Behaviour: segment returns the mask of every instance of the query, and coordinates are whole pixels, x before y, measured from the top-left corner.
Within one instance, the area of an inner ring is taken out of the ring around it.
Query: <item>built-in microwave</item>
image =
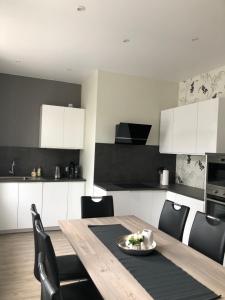
[[[205,207],[206,213],[213,216],[218,218],[225,219],[225,154],[213,154],[209,153],[211,154],[207,154],[206,165],[207,165],[206,172],[206,179],[205,200]]]

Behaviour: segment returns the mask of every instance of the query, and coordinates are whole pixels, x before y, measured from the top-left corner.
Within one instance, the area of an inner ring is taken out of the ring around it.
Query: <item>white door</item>
[[[197,153],[202,154],[206,152],[216,152],[217,150],[217,137],[218,117],[218,113],[219,99],[213,99],[206,101],[198,102],[198,119],[197,140]]]
[[[10,230],[17,229],[17,220],[18,200],[18,183],[0,183],[0,230]]]
[[[67,219],[80,219],[81,217],[81,196],[84,196],[85,194],[85,182],[69,182],[68,187],[68,206]]]
[[[40,147],[45,148],[63,148],[63,125],[64,111],[64,107],[48,105],[42,105],[41,112],[41,118],[40,139]]]
[[[174,109],[173,135],[173,152],[176,153],[192,154],[196,152],[197,129],[197,103],[186,105],[185,105]]]
[[[71,108],[67,107],[65,108],[64,109],[64,123],[63,140],[63,144],[64,148],[73,149],[82,149],[84,144],[84,126],[85,110],[80,108]]]
[[[42,183],[19,183],[19,195],[18,216],[18,227],[19,229],[28,228],[32,228],[32,219],[30,210],[31,206],[31,204],[35,204],[40,215],[42,214]]]
[[[160,153],[171,153],[173,150],[173,111],[175,110],[171,109],[166,109],[168,110],[161,111],[160,128],[160,140],[159,149]]]
[[[61,182],[55,183],[51,182],[49,183],[44,183],[43,186],[43,198],[42,217],[43,225],[47,227],[59,226],[58,221],[59,220],[63,220],[67,219],[67,204],[68,186],[68,182]]]

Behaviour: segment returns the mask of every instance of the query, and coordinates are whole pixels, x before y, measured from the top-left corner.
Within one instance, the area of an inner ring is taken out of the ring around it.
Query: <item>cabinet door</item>
[[[110,191],[106,193],[109,195],[111,195],[113,196],[114,210],[114,215],[117,216],[121,216],[128,215],[132,214],[132,201],[131,196],[129,191],[125,191],[111,192]]]
[[[175,108],[174,111],[173,134],[173,152],[176,153],[192,154],[196,152],[197,127],[197,103],[187,105]]]
[[[171,153],[173,149],[172,147],[173,139],[173,109],[169,109],[161,112],[160,127],[160,140],[159,149],[160,153]]]
[[[217,139],[218,117],[218,110],[219,100],[217,99],[213,99],[206,101],[198,102],[198,119],[197,140],[197,153],[202,154],[206,152],[216,152],[217,150]]]
[[[67,217],[67,203],[68,187],[68,183],[66,182],[54,183],[50,182],[52,183],[44,183],[43,186],[43,198],[42,217],[43,225],[47,227],[58,226],[58,220],[65,220]]]
[[[80,219],[81,217],[81,196],[85,195],[85,183],[83,182],[70,182],[68,185],[68,206],[67,219]]]
[[[32,228],[32,219],[30,210],[32,202],[33,203],[35,204],[40,215],[42,215],[42,183],[20,183],[19,186],[19,195],[18,216],[18,227],[19,229],[28,228]]]
[[[64,108],[64,123],[63,140],[63,144],[64,148],[75,149],[81,149],[83,148],[84,140],[84,121],[85,113],[84,109],[76,108],[72,108],[66,107],[68,108]]]
[[[41,112],[41,118],[40,139],[40,147],[45,148],[63,148],[63,125],[64,111],[64,107],[55,106],[49,105],[42,105]]]
[[[17,229],[17,219],[18,199],[18,183],[0,183],[0,230],[10,230]]]

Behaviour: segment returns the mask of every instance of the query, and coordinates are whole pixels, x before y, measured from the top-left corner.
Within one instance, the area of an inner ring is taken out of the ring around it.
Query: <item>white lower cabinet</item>
[[[170,192],[168,192],[167,195],[167,199],[176,202],[177,204],[184,205],[190,207],[189,215],[188,216],[185,227],[184,232],[183,239],[183,243],[188,244],[189,238],[190,233],[191,229],[194,219],[195,215],[197,211],[204,212],[204,201],[203,201],[188,197],[178,194]]]
[[[0,183],[0,230],[12,230],[17,228],[17,220],[18,200],[18,183]]]
[[[70,182],[68,185],[68,204],[67,219],[80,219],[81,217],[81,196],[85,195],[85,183],[83,182]]]
[[[30,183],[19,183],[19,191],[18,212],[18,229],[32,228],[32,221],[30,209],[31,208],[31,204],[34,203],[35,204],[40,215],[42,215],[42,183],[32,183],[28,182]]]
[[[54,183],[50,182],[48,183],[44,183],[43,186],[43,198],[42,219],[43,224],[45,227],[49,227],[58,226],[58,220],[62,220],[67,218],[67,200],[68,186],[68,182],[60,182]]]

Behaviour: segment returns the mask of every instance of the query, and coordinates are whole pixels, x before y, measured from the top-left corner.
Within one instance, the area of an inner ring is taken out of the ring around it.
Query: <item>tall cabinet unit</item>
[[[46,105],[42,105],[41,109],[40,136],[40,147],[43,148],[73,149],[83,149],[84,141],[84,130],[85,114],[85,110],[80,108],[62,107],[58,106]]]
[[[214,153],[221,152],[225,152],[225,141],[224,137],[225,133],[225,121],[224,117],[225,113],[225,98],[215,98],[212,99],[167,110],[161,112],[160,132],[160,152],[163,153],[190,154],[202,155],[208,152]]]

